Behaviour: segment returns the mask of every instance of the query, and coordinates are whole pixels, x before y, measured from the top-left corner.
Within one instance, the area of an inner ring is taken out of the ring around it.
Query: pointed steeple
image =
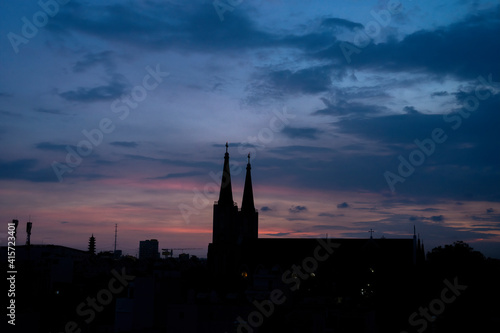
[[[246,169],[246,175],[244,187],[243,197],[242,202],[241,211],[245,213],[251,213],[255,212],[255,209],[253,195],[253,190],[252,186],[251,175],[250,154],[248,154],[248,161]]]
[[[222,175],[221,185],[218,203],[219,205],[232,206],[234,205],[232,191],[230,172],[229,161],[228,144],[226,141],[226,152],[224,158],[223,174]]]

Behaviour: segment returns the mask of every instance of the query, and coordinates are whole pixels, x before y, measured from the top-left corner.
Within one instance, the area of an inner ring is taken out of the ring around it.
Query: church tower
[[[213,204],[213,237],[208,249],[208,265],[213,281],[213,285],[219,290],[229,290],[233,289],[233,283],[237,271],[237,267],[239,259],[238,238],[238,234],[240,230],[240,225],[238,219],[238,208],[233,200],[230,171],[228,147],[228,143],[226,143],[226,151],[224,157],[224,162],[219,196],[219,200]]]
[[[224,156],[224,162],[220,188],[219,199],[213,206],[213,238],[208,249],[208,264],[214,284],[219,291],[224,291],[235,290],[241,278],[241,266],[249,262],[254,252],[258,235],[258,213],[255,208],[254,204],[251,174],[250,155],[248,155],[248,161],[246,169],[246,174],[241,211],[233,200],[233,196],[231,182],[228,143],[226,143],[226,152]]]
[[[258,213],[254,205],[253,190],[252,186],[251,173],[250,154],[248,154],[248,161],[246,169],[246,173],[244,189],[241,210],[239,214],[241,226],[240,237],[243,244],[248,245],[254,243],[258,238]]]
[[[213,244],[235,244],[237,240],[238,226],[237,216],[238,214],[238,208],[233,199],[229,162],[228,143],[226,143],[226,150],[224,158],[224,163],[220,189],[219,200],[214,204],[213,215],[213,238],[212,240]]]

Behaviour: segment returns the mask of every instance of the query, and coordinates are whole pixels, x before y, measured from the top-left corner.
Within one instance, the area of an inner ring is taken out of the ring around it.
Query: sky
[[[7,221],[20,219],[18,244],[25,244],[25,222],[33,221],[31,244],[56,244],[86,250],[90,235],[95,235],[97,252],[113,250],[115,223],[118,227],[117,248],[136,256],[140,240],[157,238],[161,247],[205,257],[212,234],[213,203],[218,197],[226,141],[229,145],[234,200],[240,207],[248,152],[251,156],[254,197],[259,214],[259,237],[340,237],[369,238],[372,229],[374,238],[410,238],[415,226],[427,249],[461,240],[488,256],[500,258],[500,113],[500,3],[496,1],[361,1],[235,0],[197,1],[82,1],[28,0],[0,3],[0,218],[6,224],[0,232],[2,245],[6,244]]]

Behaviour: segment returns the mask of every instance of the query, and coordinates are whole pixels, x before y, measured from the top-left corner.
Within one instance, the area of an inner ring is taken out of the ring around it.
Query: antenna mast
[[[115,224],[115,234],[114,249],[114,253],[116,256],[116,252],[117,238],[117,224]]]

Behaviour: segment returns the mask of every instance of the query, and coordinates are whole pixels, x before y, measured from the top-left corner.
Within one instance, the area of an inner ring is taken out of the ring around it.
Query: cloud
[[[340,204],[337,204],[337,208],[341,209],[348,208],[351,206],[346,202],[344,202]]]
[[[149,178],[150,179],[162,180],[176,178],[183,178],[201,175],[203,174],[202,172],[198,172],[192,171],[194,172],[190,172],[172,173],[168,174],[164,176]]]
[[[493,213],[495,210],[493,208],[490,208],[486,209],[486,211],[489,215],[489,213]]]
[[[56,109],[50,109],[39,107],[37,108],[35,108],[34,111],[42,113],[53,114],[58,115],[65,114],[61,111]]]
[[[290,96],[307,95],[313,95],[328,91],[332,86],[332,77],[343,77],[342,70],[339,72],[331,66],[313,66],[300,69],[285,69],[275,70],[271,68],[266,68],[259,73],[253,75],[254,77],[247,86],[248,95],[243,99],[243,103],[252,106],[260,106],[277,101],[281,101]]]
[[[40,142],[35,145],[36,150],[37,149],[49,151],[62,151],[66,152],[66,147],[69,145],[57,144],[56,144],[48,142]],[[76,149],[76,147],[74,146],[70,146],[74,149]]]
[[[403,108],[403,112],[404,111],[408,114],[414,114],[412,115],[420,114],[420,112],[416,110],[413,106],[406,106]]]
[[[500,47],[500,39],[489,38],[500,30],[500,22],[498,18],[499,6],[477,12],[468,16],[461,21],[433,30],[422,30],[414,32],[401,40],[390,38],[387,42],[375,44],[371,42],[363,48],[359,48],[360,52],[352,55],[352,66],[360,70],[373,70],[379,72],[425,72],[441,77],[448,75],[466,79],[475,79],[479,73],[500,73],[500,64],[497,60]],[[341,41],[337,41],[326,48],[312,55],[313,57],[334,62],[342,61],[347,64],[340,48]],[[346,42],[352,43],[352,39]]]
[[[315,94],[328,91],[332,83],[331,78],[332,68],[329,66],[314,66],[294,71],[290,70],[280,70],[269,73],[266,78],[268,83],[272,88],[283,91],[284,93],[291,94]]]
[[[90,53],[85,54],[82,60],[77,61],[73,67],[73,71],[76,73],[80,73],[85,71],[90,68],[100,65],[103,65],[106,70],[111,73],[115,67],[114,59],[112,59],[113,51],[103,51],[98,53],[94,53],[88,52]]]
[[[70,90],[65,92],[60,93],[59,96],[69,101],[85,102],[86,103],[91,102],[111,100],[118,98],[124,94],[127,87],[128,86],[123,76],[119,75],[114,75],[108,83],[108,84],[99,86],[92,88],[86,88],[80,87],[74,90]]]
[[[345,100],[341,99],[337,101],[332,101],[324,97],[319,99],[324,103],[326,107],[312,112],[312,115],[344,116],[352,114],[359,115],[376,114],[385,112],[389,109],[383,106],[366,104],[358,102],[348,102]]]
[[[129,148],[134,148],[138,146],[138,143],[133,141],[113,141],[115,142],[111,142],[108,144],[115,146]]]
[[[67,35],[71,32],[89,35],[108,41],[118,42],[134,46],[140,49],[156,50],[167,50],[176,49],[200,51],[216,51],[221,52],[234,49],[240,50],[252,47],[273,46],[274,36],[259,30],[243,10],[234,11],[224,16],[224,23],[221,22],[211,3],[196,1],[190,3],[158,2],[151,1],[136,3],[132,6],[128,4],[110,4],[94,5],[73,1],[61,8],[59,14],[50,20],[47,29],[62,36]]]
[[[160,158],[141,155],[133,154],[125,154],[122,156],[126,159],[133,161],[139,161],[154,162],[163,164],[176,166],[183,167],[190,167],[199,169],[204,170],[219,170],[221,164],[214,162],[207,162],[196,160],[192,161],[185,159],[178,159]]]
[[[330,213],[324,212],[323,213],[319,213],[318,216],[319,217],[328,217],[332,218],[337,217],[341,217],[345,215],[343,214],[334,214]]]
[[[357,28],[359,29],[363,29],[364,27],[362,24],[350,21],[345,19],[339,18],[327,18],[322,21],[321,26],[330,27],[340,27],[345,28],[351,30],[353,30]]]
[[[342,76],[345,68],[353,66],[361,70],[373,70],[379,72],[419,72],[438,73],[440,77],[447,74],[465,78],[474,78],[480,73],[498,73],[500,69],[497,59],[500,41],[491,37],[499,30],[498,7],[486,9],[470,15],[459,22],[432,30],[417,31],[402,39],[390,38],[384,43],[370,43],[358,54],[354,54],[352,65],[347,65],[339,44],[353,40],[338,41],[331,32],[327,33],[324,28],[339,28],[348,30],[361,29],[364,25],[341,18],[325,18],[310,32],[303,34],[291,34],[287,32],[269,32],[257,25],[251,16],[252,11],[236,10],[224,16],[224,23],[215,15],[213,4],[204,2],[180,3],[151,1],[138,3],[133,7],[128,4],[111,4],[91,5],[73,1],[61,8],[57,16],[50,20],[47,29],[59,36],[72,36],[76,34],[84,34],[108,41],[117,42],[153,51],[167,50],[222,53],[278,47],[297,50],[314,59],[326,60],[329,64],[296,70],[282,69],[269,73],[268,84],[275,87],[282,86],[285,93],[317,93],[325,90],[331,81],[330,76],[334,69]],[[105,63],[108,54],[104,52],[86,55],[76,68],[90,66],[99,63]]]
[[[35,159],[17,159],[19,160],[7,161],[0,160],[0,179],[11,180],[15,179],[20,180],[25,180],[33,182],[55,182],[58,180],[51,167],[41,168],[38,167],[39,161]]]
[[[477,215],[474,215],[470,216],[471,219],[475,221],[481,221],[496,222],[500,222],[500,214],[493,214],[492,215],[493,211],[489,211],[488,212],[489,208],[486,213]],[[500,225],[499,223],[496,227],[500,229]]]
[[[431,94],[431,97],[440,97],[447,96],[450,94],[446,91],[438,91],[440,92],[435,92]]]
[[[8,111],[2,110],[0,110],[0,115],[2,115],[13,118],[23,118],[23,116],[21,114]]]
[[[439,215],[437,216],[431,216],[430,219],[432,222],[442,222],[444,221],[444,217],[443,215]]]
[[[443,209],[433,208],[425,208],[423,209],[413,209],[416,211],[433,212],[441,211]]]
[[[424,133],[430,133],[435,128],[443,126],[443,120],[442,115],[432,115],[416,113],[408,113],[404,114],[396,114],[367,118],[353,118],[343,119],[336,123],[336,126],[340,132],[348,134],[357,134],[372,140],[381,140],[385,142],[398,143],[398,144],[412,142],[415,138],[419,138]]]
[[[439,215],[435,216],[428,217],[418,216],[411,216],[410,215],[409,220],[413,222],[416,221],[427,221],[431,222],[436,223],[444,222],[445,218],[443,215]]]
[[[314,229],[333,230],[358,230],[362,229],[364,233],[364,227],[343,226],[337,225],[326,225],[322,224],[324,225],[313,225],[309,228]]]
[[[269,148],[270,152],[277,154],[281,156],[294,156],[309,157],[318,156],[318,154],[323,154],[332,153],[333,149],[324,147],[311,146],[297,145],[291,145],[289,146],[284,146],[273,148]]]
[[[307,207],[306,206],[302,206],[298,205],[297,206],[293,206],[289,208],[289,212],[293,214],[295,214],[307,211]]]
[[[322,131],[318,129],[314,128],[296,128],[288,126],[285,126],[282,131],[283,134],[292,139],[307,139],[316,140],[318,139],[318,135],[322,133]]]
[[[263,212],[271,211],[274,209],[271,209],[271,208],[267,206],[264,206],[260,208],[260,211]]]
[[[280,232],[278,233],[267,233],[263,235],[265,235],[279,237],[283,236],[287,236],[291,234],[290,232]]]

